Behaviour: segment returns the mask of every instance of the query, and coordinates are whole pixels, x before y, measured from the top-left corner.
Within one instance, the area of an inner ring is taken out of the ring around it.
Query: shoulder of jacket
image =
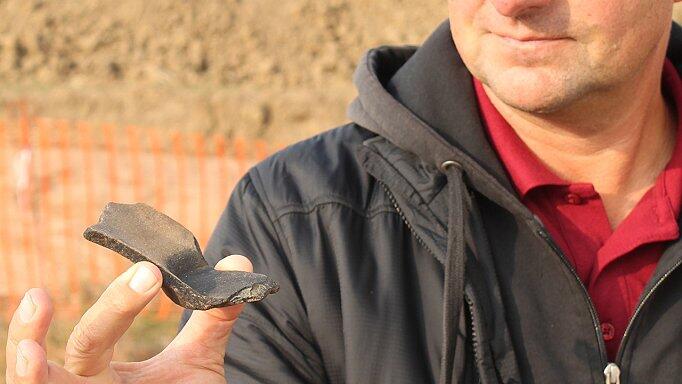
[[[366,140],[377,135],[353,123],[349,123],[321,133],[303,141],[291,145],[265,159],[251,168],[248,175],[259,195],[267,204],[276,218],[294,212],[304,213],[311,212],[321,205],[330,204],[340,204],[363,214],[373,209],[372,195],[375,184],[371,176],[365,172],[356,155],[357,148]]]

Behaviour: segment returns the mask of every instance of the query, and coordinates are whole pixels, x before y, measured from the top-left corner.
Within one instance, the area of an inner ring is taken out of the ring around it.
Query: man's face
[[[640,74],[649,66],[661,64],[668,40],[672,15],[673,0],[449,0],[449,13],[453,38],[463,61],[473,75],[487,85],[502,102],[515,108],[532,113],[551,113],[567,107],[584,96],[613,89]]]

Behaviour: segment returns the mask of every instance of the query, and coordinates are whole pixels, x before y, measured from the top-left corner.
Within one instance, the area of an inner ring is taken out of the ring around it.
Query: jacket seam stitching
[[[347,202],[339,200],[328,200],[326,201],[317,202],[311,205],[309,204],[291,204],[286,206],[286,210],[277,214],[274,220],[278,221],[286,216],[293,214],[309,214],[321,207],[329,205],[338,205],[347,208],[359,216],[366,218],[372,218],[378,214],[383,213],[396,213],[395,209],[392,205],[386,204],[377,207],[367,211],[358,208]]]
[[[330,201],[334,201],[339,202],[354,208],[354,209],[362,211],[363,209],[358,207],[358,205],[350,202],[343,196],[338,194],[332,193],[328,193],[323,195],[320,195],[312,199],[308,202],[293,202],[281,205],[277,207],[274,211],[281,212],[275,215],[282,215],[282,211],[295,207],[308,206],[313,206],[318,204],[322,204],[326,203]],[[367,211],[377,208],[371,208]]]

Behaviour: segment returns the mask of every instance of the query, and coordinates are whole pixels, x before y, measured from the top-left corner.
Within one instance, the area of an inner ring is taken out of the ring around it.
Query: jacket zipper
[[[472,341],[472,349],[474,354],[474,358],[476,363],[481,362],[483,358],[480,353],[478,338],[478,334],[475,323],[473,320],[474,316],[474,303],[465,293],[464,298],[465,302],[466,301],[469,311],[472,320],[470,326]]]
[[[620,384],[620,369],[617,364],[613,363],[609,363],[604,370],[605,382],[605,384]]]
[[[624,352],[624,347],[630,336],[632,327],[636,318],[655,291],[672,273],[676,271],[679,266],[682,265],[682,260],[680,260],[669,270],[662,276],[656,282],[649,291],[647,291],[644,297],[640,302],[636,308],[634,313],[629,322],[621,342],[616,358],[616,364],[621,364],[622,356]]]
[[[382,186],[390,201],[405,224],[413,236],[417,239],[418,243],[424,247],[431,255],[433,257],[437,259],[435,252],[431,249],[414,229],[404,214],[397,202],[393,194],[384,182],[377,179]],[[482,361],[482,356],[480,356],[480,351],[478,337],[478,333],[476,329],[474,318],[473,302],[468,295],[464,294],[464,298],[467,304],[471,318],[471,322],[470,326],[472,338],[472,347],[474,354],[475,362]]]
[[[604,371],[605,379],[607,384],[620,384],[620,366],[625,346],[630,336],[633,325],[642,309],[656,290],[666,279],[670,275],[682,264],[682,261],[679,261],[657,281],[645,295],[636,308],[627,326],[619,347],[615,361],[606,363],[605,345],[603,339],[596,310],[591,299],[588,300],[591,313],[599,341],[600,351],[602,355],[602,363],[606,365]],[[573,273],[574,277],[581,287],[585,295],[590,298],[586,288],[580,279],[572,265],[568,262],[565,256],[547,233],[543,226],[536,216],[536,221],[540,227],[537,231],[544,240],[558,253],[562,260]]]
[[[536,225],[538,225],[537,232],[548,244],[559,257],[564,265],[571,271],[574,279],[580,287],[583,294],[584,298],[588,304],[589,311],[593,322],[593,326],[598,343],[602,366],[607,366],[607,358],[605,345],[596,309],[585,286],[576,271],[563,252],[556,244],[547,232],[537,216],[534,215]]]
[[[547,232],[539,218],[535,215],[531,213],[533,217],[537,232],[557,255],[565,266],[571,271],[574,279],[580,287],[592,318],[593,324],[601,358],[601,365],[605,366],[604,375],[606,380],[612,380],[607,384],[620,384],[620,371],[619,367],[626,342],[629,338],[633,324],[643,307],[648,301],[655,291],[669,275],[673,273],[682,263],[681,261],[677,263],[657,281],[655,285],[648,291],[637,307],[630,320],[620,344],[615,363],[609,363],[607,358],[605,344],[597,313],[593,303],[585,286],[576,271],[563,252],[556,244]],[[431,255],[435,257],[435,253],[426,244],[413,228],[398,205],[394,196],[385,183],[377,179],[384,189],[394,207],[412,234],[418,241]],[[527,209],[523,204],[522,209]]]
[[[421,237],[414,229],[410,223],[405,216],[402,210],[398,204],[393,194],[389,189],[385,183],[377,179],[382,186],[384,190],[387,194],[391,203],[394,207],[399,215],[410,231],[413,236],[417,239],[418,243],[424,247],[434,258],[437,258],[435,253],[425,242]]]
[[[603,366],[607,365],[607,361],[604,341],[602,337],[598,319],[594,306],[584,285],[573,267],[562,252],[547,233],[542,224],[534,214],[536,225],[538,225],[537,232],[549,245],[560,258],[563,263],[572,273],[576,281],[581,288],[584,296],[588,304],[593,322],[593,326],[596,334]],[[434,257],[436,257],[434,251],[429,247],[415,230],[405,216],[402,210],[398,204],[393,194],[385,183],[377,179],[382,186],[388,196],[390,201],[412,234],[423,247]],[[476,352],[477,348],[476,340],[472,337],[472,347]],[[472,317],[472,330],[473,328],[473,315]]]

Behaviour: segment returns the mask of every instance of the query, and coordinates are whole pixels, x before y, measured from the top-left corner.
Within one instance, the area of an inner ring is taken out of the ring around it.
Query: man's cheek
[[[474,28],[479,14],[481,10],[482,6],[481,2],[476,0],[450,0],[448,6],[449,18],[451,22],[451,27],[460,30],[470,30]]]
[[[458,53],[467,68],[473,75],[477,77],[483,60],[488,60],[490,57],[486,55],[485,42],[480,37],[473,34],[462,34],[458,36],[453,36]]]

